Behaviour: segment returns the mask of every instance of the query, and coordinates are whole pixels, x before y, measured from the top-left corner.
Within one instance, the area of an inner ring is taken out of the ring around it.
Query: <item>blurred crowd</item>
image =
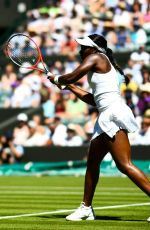
[[[27,24],[19,30],[23,30],[33,36],[40,46],[41,46],[43,54],[48,55],[52,53],[67,55],[68,52],[77,53],[75,40],[76,37],[80,37],[94,33],[103,34],[108,41],[109,47],[115,50],[131,50],[147,43],[147,38],[146,31],[148,31],[150,26],[150,9],[148,6],[148,0],[94,0],[47,0],[43,7],[29,11],[27,14]]]
[[[129,1],[116,0],[106,1],[102,0],[98,1],[92,0],[88,1],[80,0],[74,0],[50,1],[46,1],[46,3],[44,7],[27,12],[27,25],[19,30],[26,29],[26,33],[30,34],[38,43],[42,50],[43,54],[48,55],[48,68],[55,74],[64,74],[70,72],[80,64],[77,58],[77,45],[74,41],[74,37],[80,37],[88,34],[95,33],[104,34],[108,40],[110,46],[114,51],[129,48],[131,53],[127,61],[125,60],[123,69],[129,80],[127,87],[123,82],[120,87],[122,98],[129,106],[132,110],[137,120],[140,129],[135,134],[129,134],[129,138],[131,145],[150,145],[150,55],[147,50],[145,45],[147,41],[146,31],[150,26],[150,12],[147,8],[147,0],[138,1],[128,0]],[[49,82],[45,75],[36,70],[28,70],[21,68],[15,69],[13,64],[8,63],[2,71],[0,85],[0,108],[42,108],[42,114],[36,113],[30,118],[25,112],[17,115],[17,124],[14,129],[1,135],[0,140],[0,163],[8,162],[12,163],[20,160],[24,153],[24,146],[80,146],[84,144],[88,144],[92,135],[94,125],[98,114],[97,109],[86,104],[81,101],[73,94],[67,90],[60,90]],[[90,91],[87,81],[87,76],[77,82],[77,85],[88,91]],[[68,55],[66,59],[60,60],[58,58],[54,63],[50,59],[52,54]]]

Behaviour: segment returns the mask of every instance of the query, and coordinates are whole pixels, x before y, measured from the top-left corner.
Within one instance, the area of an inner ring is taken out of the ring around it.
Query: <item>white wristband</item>
[[[56,85],[59,84],[61,88],[61,89],[65,89],[66,87],[66,85],[60,85],[60,83],[58,81],[59,77],[61,77],[61,75],[55,75],[54,80],[54,81]]]
[[[59,84],[59,80],[58,82],[60,76],[61,78],[61,75],[60,75],[55,75],[54,80],[55,83],[58,84]]]
[[[50,72],[48,72],[47,75],[49,77],[53,76],[54,75]]]

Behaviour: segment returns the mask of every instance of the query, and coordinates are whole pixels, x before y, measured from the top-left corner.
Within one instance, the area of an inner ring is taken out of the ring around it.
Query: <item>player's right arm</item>
[[[69,90],[73,93],[80,99],[84,102],[90,105],[95,106],[96,106],[93,95],[90,93],[82,89],[81,88],[76,86],[77,85],[69,84],[71,85],[67,85],[67,88],[65,88]]]
[[[68,85],[76,83],[79,80],[89,72],[93,70],[97,64],[98,63],[101,61],[100,56],[101,55],[96,54],[92,54],[88,56],[87,56],[83,61],[73,72],[59,76],[56,76],[54,75],[47,78],[54,84]],[[56,79],[57,77],[57,81]]]

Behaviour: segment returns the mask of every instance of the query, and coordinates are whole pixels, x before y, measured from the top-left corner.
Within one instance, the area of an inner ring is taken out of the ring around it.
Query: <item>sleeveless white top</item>
[[[91,88],[97,108],[100,112],[106,109],[113,103],[114,103],[119,100],[119,101],[122,100],[121,98],[119,86],[118,76],[119,74],[110,62],[109,60],[109,62],[111,65],[111,69],[109,72],[105,73],[98,73],[94,72],[91,78],[89,77],[88,76],[88,81]],[[106,54],[105,56],[107,57]]]
[[[93,139],[104,132],[109,136],[112,138],[116,133],[119,129],[124,129],[128,132],[132,132],[136,131],[138,127],[135,119],[133,114],[131,110],[124,102],[120,94],[119,81],[119,74],[110,62],[111,66],[111,70],[109,72],[105,73],[98,73],[94,72],[91,77],[88,77],[88,81],[92,91],[97,108],[100,113],[95,124],[94,131],[92,138]],[[106,56],[108,60],[109,60],[107,56],[104,54],[102,54]]]

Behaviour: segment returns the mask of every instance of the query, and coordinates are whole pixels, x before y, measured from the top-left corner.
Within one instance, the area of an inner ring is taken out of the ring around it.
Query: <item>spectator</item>
[[[72,69],[76,68],[79,63],[78,62],[76,59],[76,57],[73,53],[69,53],[68,55],[68,59],[67,62],[64,63],[64,72],[71,72],[72,70]]]
[[[104,29],[103,33],[105,37],[108,41],[108,46],[112,49],[114,50],[117,46],[118,42],[117,32],[116,34],[115,29],[113,22],[109,21],[106,21],[104,24]]]
[[[76,42],[72,39],[70,35],[67,35],[66,41],[64,42],[62,42],[61,49],[62,50],[60,50],[63,55],[68,55],[68,53],[72,53],[76,54],[76,46],[77,46]]]
[[[145,30],[141,27],[143,26],[138,25],[134,25],[134,30],[132,34],[132,39],[134,44],[135,42],[136,46],[137,47],[144,46],[146,44],[147,40],[147,36]]]
[[[41,115],[37,114],[34,114],[32,117],[32,121],[35,122],[36,125],[39,126],[37,125],[42,125],[42,119]]]
[[[150,70],[145,66],[143,66],[141,70],[141,72],[143,79],[143,83],[142,81],[143,84],[150,83]]]
[[[32,90],[27,79],[25,78],[24,78],[18,87],[15,88],[14,91],[13,95],[11,99],[11,106],[15,108],[18,107],[22,108],[27,107],[28,107],[28,100],[32,94]]]
[[[132,16],[131,12],[127,11],[126,7],[126,3],[124,1],[120,1],[119,0],[118,5],[115,10],[115,14],[114,15],[113,20],[115,27],[122,26],[129,29],[130,31],[132,28]]]
[[[9,79],[7,75],[5,75],[5,74],[1,76],[0,91],[0,107],[5,108],[6,108],[10,107],[11,103],[10,104],[12,93],[13,93],[13,89],[11,88],[11,84]]]
[[[146,118],[150,118],[150,108],[149,108],[145,111],[144,115]]]
[[[136,93],[139,87],[137,83],[133,80],[133,74],[131,70],[130,69],[126,69],[124,72],[128,78],[129,79],[129,83],[127,85],[124,83],[121,84],[120,87],[121,92],[124,93],[125,90],[131,90],[131,91]]]
[[[130,57],[132,61],[136,64],[140,64],[140,66],[144,65],[148,65],[150,60],[150,56],[148,52],[144,50],[146,49],[145,48],[144,46],[140,46],[138,50],[139,51],[136,51],[132,52]]]
[[[142,84],[140,87],[140,96],[138,101],[137,106],[139,110],[139,112],[142,116],[143,115],[145,111],[149,108],[150,108],[150,83],[145,83],[147,84]]]
[[[47,90],[46,89],[44,94],[43,92],[42,103],[43,101],[42,106],[44,119],[49,119],[54,117],[55,115],[55,104],[53,100],[51,99],[51,95],[49,91]]]
[[[78,123],[82,124],[84,123],[86,119],[86,115],[88,114],[88,106],[83,102],[79,99],[78,99],[76,95],[72,93],[69,93],[69,97],[67,101],[66,102],[66,108],[65,112],[61,113],[59,113],[59,117],[60,116],[63,118],[64,122],[70,123],[68,122],[72,121],[74,123]]]
[[[70,123],[67,127],[67,135],[64,141],[63,146],[81,146],[83,143],[83,139],[82,141],[81,135],[80,137],[77,133],[76,126],[77,125],[73,124]]]
[[[53,146],[54,145],[59,146],[63,146],[64,141],[67,135],[67,128],[63,123],[62,125],[61,118],[59,117],[54,117],[52,121],[49,124],[50,131],[52,132],[51,138]]]
[[[64,70],[64,65],[58,60],[56,61],[55,61],[54,65],[52,66],[54,66],[52,70],[53,73],[54,71],[56,75],[57,74],[63,73],[65,69]]]
[[[9,133],[8,132],[5,136],[1,136],[0,139],[0,146],[1,144],[0,151],[0,164],[7,163],[12,164],[18,162],[16,163],[20,162],[21,159],[24,153],[24,149],[22,145],[17,145],[13,143],[13,138],[11,134]]]
[[[129,32],[124,25],[119,25],[117,28],[116,35],[117,33],[117,45],[116,43],[117,48],[122,48],[126,47],[127,42],[130,35],[129,36]]]
[[[64,99],[65,95],[64,94],[64,98],[61,92],[60,91],[58,92],[54,92],[52,96],[52,99],[55,104],[55,112],[56,116],[60,117],[59,116],[60,114],[64,114],[66,110],[65,106],[65,102]]]
[[[133,80],[133,75],[131,70],[130,69],[126,69],[124,72],[128,78],[129,79],[129,83],[126,85],[125,83],[121,83],[120,88],[121,93],[123,98],[128,106],[130,107],[132,111],[135,116],[140,113],[137,110],[137,106],[136,108],[139,99],[137,94],[138,92],[139,87],[137,83]]]
[[[32,116],[32,120],[35,125],[35,126],[39,127],[37,126],[42,126],[43,127],[45,132],[44,131],[45,139],[47,135],[48,139],[47,145],[51,144],[51,139],[50,141],[51,133],[51,132],[47,125],[43,124],[42,116],[39,114],[35,114]]]
[[[144,16],[143,20],[144,20],[143,24],[143,28],[146,30],[149,30],[150,26],[150,9],[149,4],[146,8],[146,12],[144,12]]]
[[[124,92],[124,96],[126,104],[129,106],[135,116],[136,113],[135,104],[133,102],[133,94],[131,90],[130,89],[126,89]]]
[[[39,84],[38,86],[35,82],[31,87],[32,91],[32,96],[31,94],[30,98],[27,99],[28,103],[25,107],[32,107],[37,108],[40,104],[41,100],[41,96],[39,92],[40,89]]]
[[[142,12],[141,11],[141,6],[140,2],[136,1],[133,2],[135,3],[133,3],[131,11],[132,11],[132,15],[133,27],[136,26],[143,26],[144,20],[144,16]]]
[[[133,137],[131,141],[130,139],[131,144],[134,145],[150,145],[150,116],[144,115],[141,123],[141,127],[139,131],[139,132],[134,135],[134,139]]]
[[[28,117],[25,113],[21,113],[17,116],[18,126],[14,128],[13,133],[13,143],[17,145],[24,145],[25,142],[29,136],[29,128],[27,123],[28,121]]]
[[[17,76],[16,72],[15,74],[14,66],[10,63],[6,65],[5,68],[4,72],[1,77],[0,90],[0,107],[4,107],[5,108],[10,107],[11,103],[10,104],[11,97],[13,93],[14,88],[18,85]]]
[[[48,132],[46,127],[45,127],[42,125],[38,125],[33,121],[32,120],[28,122],[29,129],[30,131],[30,135],[26,141],[25,140],[24,146],[45,146],[49,143],[50,135],[50,131]]]
[[[98,19],[94,18],[92,21],[91,28],[89,32],[89,34],[93,33],[94,35],[94,33],[98,34],[102,34],[102,27]]]

